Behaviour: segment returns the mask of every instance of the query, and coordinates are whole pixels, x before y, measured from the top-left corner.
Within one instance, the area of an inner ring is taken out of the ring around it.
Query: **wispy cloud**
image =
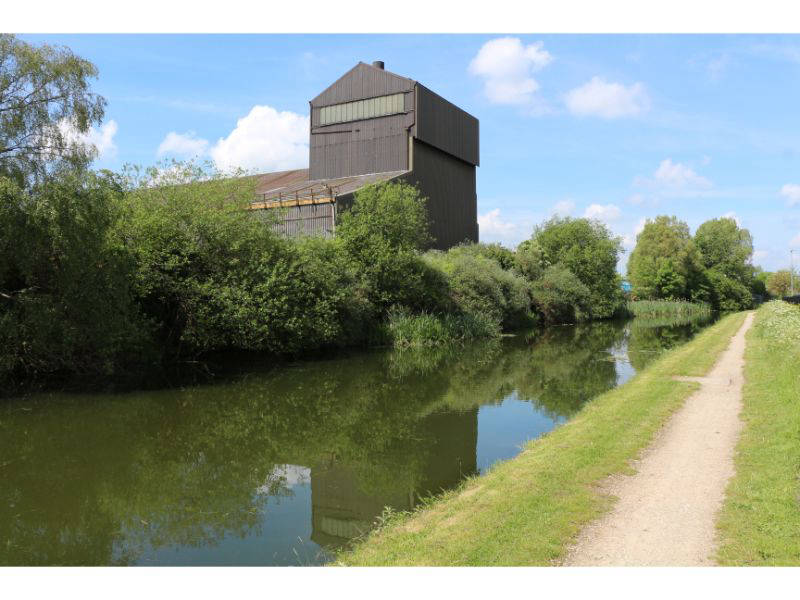
[[[607,223],[617,220],[621,216],[621,211],[619,207],[613,204],[602,205],[593,203],[586,208],[583,215],[585,218],[594,219]]]
[[[780,190],[779,194],[786,199],[786,205],[790,207],[800,204],[800,185],[794,184],[784,184]]]
[[[624,117],[636,116],[645,112],[650,109],[650,100],[643,84],[638,82],[628,86],[619,83],[609,82],[599,76],[595,76],[588,82],[568,92],[565,97],[566,106],[572,114],[579,116],[594,116],[606,119],[614,119]]]
[[[169,132],[159,146],[157,152],[157,156],[170,155],[184,157],[192,157],[201,156],[205,154],[209,145],[208,141],[202,138],[198,138],[195,132],[191,131],[184,134],[180,134],[175,132]]]

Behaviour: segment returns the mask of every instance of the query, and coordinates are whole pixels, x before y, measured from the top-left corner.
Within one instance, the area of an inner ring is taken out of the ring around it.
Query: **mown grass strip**
[[[611,474],[630,471],[629,461],[648,445],[656,432],[698,385],[694,383],[673,381],[672,375],[701,375],[708,371],[742,324],[745,313],[736,313],[728,316],[699,334],[692,342],[670,351],[626,384],[599,397],[586,405],[569,423],[530,443],[518,457],[495,466],[486,475],[468,480],[457,489],[444,494],[413,513],[394,515],[353,549],[340,555],[337,563],[347,565],[546,565],[557,563],[582,527],[611,506],[611,500],[597,491],[597,484]]]
[[[776,300],[761,306],[747,338],[742,418],[745,426],[737,446],[735,462],[736,474],[727,488],[726,499],[718,520],[720,543],[717,559],[723,565],[800,565],[800,368],[800,308]]]

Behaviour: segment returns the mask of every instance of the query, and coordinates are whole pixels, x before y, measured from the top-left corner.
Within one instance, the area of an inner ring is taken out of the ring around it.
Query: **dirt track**
[[[653,443],[634,465],[635,475],[614,477],[604,490],[619,499],[610,513],[585,528],[564,563],[571,566],[676,565],[693,566],[712,565],[715,548],[715,516],[723,501],[726,482],[734,474],[733,455],[741,424],[739,419],[745,342],[744,336],[753,319],[751,312],[708,376],[699,378],[678,378],[700,382],[702,386],[669,421]]]

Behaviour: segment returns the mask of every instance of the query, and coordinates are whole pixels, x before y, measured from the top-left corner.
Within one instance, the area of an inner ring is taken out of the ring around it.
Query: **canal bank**
[[[0,405],[0,565],[312,565],[328,562],[355,537],[364,535],[388,505],[398,512],[414,510],[422,498],[459,486],[464,478],[488,472],[496,462],[515,457],[523,445],[573,418],[589,402],[629,380],[664,352],[687,342],[707,326],[704,322],[682,323],[636,319],[554,327],[532,333],[460,346],[355,353],[334,359],[299,362],[272,368],[253,365],[229,379],[212,384],[125,393],[51,393],[15,399]]]
[[[611,474],[632,472],[629,462],[651,443],[657,431],[699,386],[696,382],[675,380],[674,376],[702,376],[708,372],[744,322],[745,313],[737,313],[727,316],[701,333],[691,342],[673,350],[653,363],[624,385],[605,393],[583,407],[571,421],[528,444],[518,457],[496,465],[484,476],[472,478],[413,512],[388,516],[381,527],[353,549],[339,556],[339,565],[552,565],[562,560],[569,544],[584,526],[611,508],[612,502],[597,486]]]

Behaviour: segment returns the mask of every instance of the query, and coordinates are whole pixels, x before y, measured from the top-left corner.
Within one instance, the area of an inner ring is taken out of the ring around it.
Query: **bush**
[[[385,314],[391,306],[400,305],[419,311],[439,311],[445,308],[447,293],[444,279],[419,258],[419,251],[430,241],[425,202],[415,187],[404,183],[388,183],[370,186],[356,192],[353,206],[341,214],[337,228],[337,239],[346,255],[364,279],[370,302]]]
[[[752,307],[753,303],[753,297],[749,289],[741,283],[713,269],[707,270],[707,276],[712,288],[712,301],[715,308],[722,311],[735,311],[744,310]]]
[[[514,270],[531,282],[538,280],[549,265],[546,257],[542,249],[539,244],[532,240],[526,240],[519,244],[514,254]]]
[[[134,305],[131,283],[135,267],[130,253],[111,233],[118,216],[122,190],[109,178],[90,174],[76,175],[65,174],[42,185],[31,192],[23,191],[9,180],[0,178],[0,378],[79,374],[97,376],[119,374],[126,364],[152,361],[154,348],[149,342],[150,326]]]
[[[620,238],[614,237],[605,225],[596,220],[554,217],[535,229],[531,241],[542,251],[544,265],[555,265],[560,264],[577,278],[589,292],[591,298],[589,315],[595,318],[609,318],[623,306],[623,297],[620,277],[616,271],[616,266],[622,247]]]
[[[430,251],[424,256],[427,262],[445,275],[451,301],[457,310],[463,314],[482,315],[495,321],[506,330],[532,323],[530,286],[522,277],[510,271],[505,271],[497,261],[485,257],[468,246],[458,246],[446,252]]]
[[[541,278],[533,284],[533,299],[537,308],[542,315],[547,324],[561,323],[573,323],[588,320],[591,316],[591,305],[592,297],[588,288],[572,273],[562,265],[554,265],[546,269]]]
[[[305,260],[297,245],[274,234],[244,208],[253,196],[252,179],[226,177],[220,173],[191,165],[183,165],[167,173],[152,171],[129,178],[125,219],[119,223],[119,233],[135,258],[134,291],[144,313],[158,324],[159,341],[170,361],[226,349],[256,350],[279,354],[294,354],[339,343],[342,338],[342,297],[329,280],[330,272],[320,266],[319,261]],[[304,258],[314,256],[314,250],[308,247]]]
[[[490,244],[480,243],[475,243],[471,244],[462,244],[459,251],[462,252],[486,258],[496,262],[505,270],[509,270],[513,268],[515,264],[515,257],[514,252],[497,243]]]

